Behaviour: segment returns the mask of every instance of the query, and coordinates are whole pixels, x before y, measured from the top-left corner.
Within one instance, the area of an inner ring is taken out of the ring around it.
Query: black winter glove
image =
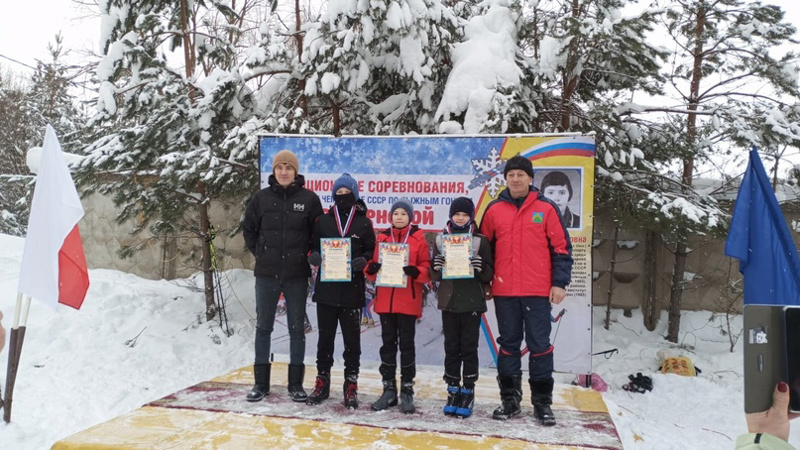
[[[370,262],[367,267],[366,273],[370,275],[373,275],[377,273],[380,269],[382,265],[381,263],[374,262]]]
[[[315,251],[308,255],[307,260],[310,265],[314,266],[318,266],[321,264],[322,260],[321,256],[319,252]]]
[[[363,271],[363,270],[367,265],[367,260],[363,257],[357,257],[353,259],[351,263],[351,267],[352,271],[358,272]]]
[[[471,263],[473,270],[477,272],[481,272],[482,270],[482,258],[479,256],[475,256],[471,258]]]
[[[443,255],[439,254],[434,257],[432,267],[436,272],[441,271],[445,264],[445,258]]]
[[[404,267],[403,268],[404,273],[409,276],[415,279],[420,275],[420,271],[417,267],[409,265]]]

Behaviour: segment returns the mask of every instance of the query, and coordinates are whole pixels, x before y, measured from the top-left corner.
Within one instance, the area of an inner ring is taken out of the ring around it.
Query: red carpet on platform
[[[209,381],[200,383],[150,403],[134,411],[76,434],[56,443],[54,449],[177,448],[405,448],[485,448],[622,449],[622,445],[601,396],[592,390],[566,385],[556,385],[553,408],[558,420],[556,427],[541,427],[533,417],[527,391],[521,416],[505,421],[492,420],[491,414],[499,403],[499,392],[492,376],[483,376],[476,387],[476,402],[473,416],[465,419],[444,416],[442,411],[445,401],[444,386],[437,368],[418,367],[415,402],[418,410],[412,414],[403,414],[396,407],[380,412],[371,411],[369,406],[381,393],[380,376],[374,371],[363,371],[359,380],[360,409],[348,411],[342,404],[342,372],[333,370],[331,386],[331,398],[319,405],[310,406],[290,401],[285,388],[286,364],[274,363],[271,392],[262,402],[250,403],[243,399],[251,387],[252,372],[246,367]],[[314,374],[311,366],[305,378],[305,388],[311,389]]]

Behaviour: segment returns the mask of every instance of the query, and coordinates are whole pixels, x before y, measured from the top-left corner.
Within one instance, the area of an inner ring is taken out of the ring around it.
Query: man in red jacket
[[[563,220],[555,203],[544,197],[531,184],[533,177],[532,163],[527,158],[517,155],[508,160],[504,169],[507,187],[485,210],[480,230],[491,242],[494,256],[495,270],[492,288],[499,331],[498,382],[500,387],[502,403],[493,413],[494,419],[503,420],[519,415],[522,396],[521,344],[524,336],[529,352],[529,379],[535,416],[542,425],[551,426],[556,423],[551,407],[553,386],[553,349],[549,339],[551,328],[551,303],[558,304],[564,299],[566,286],[570,283],[573,260],[570,239]]]

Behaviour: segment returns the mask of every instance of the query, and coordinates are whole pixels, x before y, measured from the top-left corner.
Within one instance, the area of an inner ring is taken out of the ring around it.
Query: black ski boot
[[[380,411],[386,409],[391,406],[396,406],[398,402],[397,389],[396,380],[392,379],[393,380],[383,380],[383,393],[379,399],[370,405],[373,411]]]
[[[500,390],[502,404],[493,413],[493,418],[497,420],[504,420],[519,415],[521,411],[520,406],[522,397],[521,384],[521,376],[502,376],[498,375],[497,379]]]
[[[296,402],[306,402],[308,397],[303,387],[304,373],[305,368],[304,364],[289,364],[288,369],[288,391],[292,400]]]
[[[357,382],[357,374],[346,375],[343,387],[343,402],[344,406],[348,409],[358,409]]]
[[[314,390],[312,392],[308,397],[306,403],[309,405],[316,405],[329,398],[330,392],[330,373],[320,372],[316,378]]]
[[[544,378],[540,379],[530,379],[529,382],[531,388],[532,398],[532,402],[534,409],[534,415],[541,425],[548,426],[552,426],[556,425],[556,420],[551,408],[552,400],[552,394],[554,383],[553,378]]]
[[[413,388],[414,382],[412,381],[410,382],[402,382],[401,390],[399,395],[400,401],[400,408],[403,413],[408,414],[415,412],[415,407],[413,401],[414,396],[414,392]]]
[[[447,387],[447,402],[445,406],[443,411],[445,415],[451,416],[455,416],[459,403],[459,398],[460,386],[457,384],[449,384]]]
[[[471,388],[463,387],[460,388],[459,397],[459,401],[456,413],[457,416],[464,418],[470,417],[472,415],[474,404],[474,386],[470,387]]]
[[[270,378],[271,364],[255,364],[253,367],[255,383],[253,387],[246,397],[246,400],[250,402],[256,402],[262,400],[265,396],[269,394],[270,384]]]

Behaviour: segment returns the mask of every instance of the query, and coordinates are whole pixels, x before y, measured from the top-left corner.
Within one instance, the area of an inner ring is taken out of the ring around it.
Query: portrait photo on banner
[[[549,167],[540,169],[534,168],[534,174],[533,185],[546,197],[553,201],[559,208],[567,228],[572,229],[582,229],[581,215],[583,194],[583,177],[582,168],[571,167],[567,168],[557,168]]]

